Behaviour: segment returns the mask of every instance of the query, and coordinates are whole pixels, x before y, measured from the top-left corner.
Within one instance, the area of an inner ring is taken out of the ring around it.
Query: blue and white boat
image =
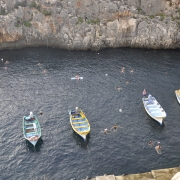
[[[150,95],[149,93],[148,98],[143,97],[142,99],[144,107],[146,111],[149,115],[151,117],[155,120],[161,125],[163,124],[163,120],[166,116],[166,113],[162,107],[154,97],[152,97],[151,93]]]

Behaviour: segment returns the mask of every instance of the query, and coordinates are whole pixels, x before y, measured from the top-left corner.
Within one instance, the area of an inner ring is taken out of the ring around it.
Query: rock
[[[179,172],[175,174],[171,180],[180,180],[180,172]]]
[[[131,1],[133,0],[128,0],[127,3],[128,5],[138,7],[136,8],[140,8],[141,1],[139,0],[135,0]]]
[[[146,15],[155,15],[159,13],[161,13],[161,12],[163,9],[165,5],[165,1],[163,0],[141,0],[141,5],[140,9],[141,8],[143,12],[145,12]]]
[[[6,1],[0,1],[0,49],[16,48],[30,46],[48,46],[55,46],[60,48],[75,49],[80,49],[85,50],[89,49],[96,50],[109,47],[129,47],[152,48],[156,49],[161,48],[180,48],[180,40],[179,25],[180,23],[178,9],[180,6],[180,1],[178,0],[167,1],[163,0],[128,0],[124,1],[108,0],[69,0],[60,2],[57,0],[42,0],[40,4],[36,0],[34,5],[32,0],[26,1],[27,3],[23,0],[11,0]]]
[[[78,18],[76,17],[72,17],[69,21],[70,24],[76,25],[77,21],[78,23]]]

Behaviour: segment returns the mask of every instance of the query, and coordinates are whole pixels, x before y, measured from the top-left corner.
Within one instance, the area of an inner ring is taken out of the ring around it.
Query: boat
[[[71,77],[71,80],[83,80],[83,77],[77,76],[73,77]]]
[[[175,94],[180,105],[180,88],[179,90],[175,90]]]
[[[35,115],[34,116],[32,112],[30,112],[30,115],[26,116],[23,117],[23,130],[24,138],[30,142],[30,143],[34,145],[35,148],[36,143],[37,143],[41,136],[41,128],[37,117]]]
[[[70,122],[71,125],[73,130],[85,140],[83,141],[86,141],[86,137],[90,132],[90,125],[87,118],[86,117],[85,113],[81,110],[78,110],[77,112],[77,107],[75,111],[73,111],[69,110]]]
[[[149,115],[151,117],[155,120],[161,125],[163,124],[163,120],[166,116],[166,112],[164,110],[155,98],[151,96],[153,95],[149,94],[148,97],[149,98],[143,97],[142,99],[144,106],[144,107],[146,111]]]

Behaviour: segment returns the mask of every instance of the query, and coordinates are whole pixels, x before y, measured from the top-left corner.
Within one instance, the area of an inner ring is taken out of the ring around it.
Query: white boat
[[[178,90],[176,90],[175,93],[177,99],[180,105],[180,89]]]
[[[151,117],[155,120],[161,125],[162,125],[163,121],[163,120],[166,116],[166,112],[164,110],[155,98],[151,96],[153,95],[149,94],[148,97],[148,98],[143,97],[142,99],[144,106],[144,107],[146,111],[149,115]]]

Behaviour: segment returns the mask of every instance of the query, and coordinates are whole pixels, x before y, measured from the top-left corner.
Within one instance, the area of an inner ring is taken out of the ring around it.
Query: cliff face
[[[30,0],[0,0],[0,49],[25,47],[30,46],[49,46],[70,49],[88,50],[86,49],[98,50],[102,48],[113,47],[126,47],[149,48],[180,48],[180,0],[38,0],[34,1]]]

